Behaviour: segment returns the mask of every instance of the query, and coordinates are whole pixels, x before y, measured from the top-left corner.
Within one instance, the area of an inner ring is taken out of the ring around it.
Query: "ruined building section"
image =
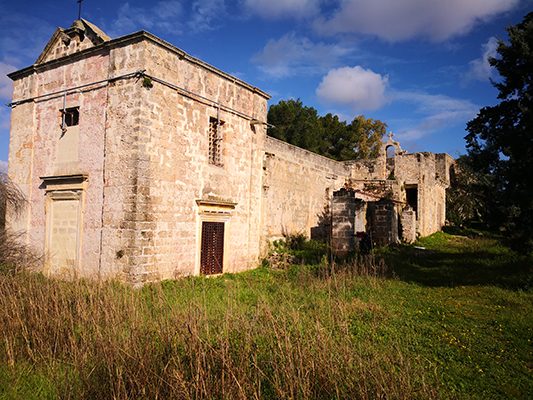
[[[83,276],[102,279],[116,277],[133,284],[191,274],[239,271],[255,266],[260,255],[263,155],[268,94],[190,56],[181,50],[144,31],[111,40],[91,23],[77,20],[69,30],[58,29],[35,64],[9,75],[14,82],[9,174],[28,197],[30,205],[24,218],[12,222],[13,229],[26,231],[26,241],[46,251],[45,272],[64,277]]]
[[[333,231],[332,245],[337,254],[344,254],[357,245],[362,233],[365,232],[372,237],[372,241],[386,244],[397,243],[401,240],[410,243],[416,240],[417,236],[427,236],[440,230],[446,222],[445,203],[446,188],[450,185],[450,169],[454,163],[453,158],[446,154],[420,153],[409,154],[400,147],[399,143],[393,140],[391,132],[387,141],[383,143],[378,158],[374,160],[367,160],[345,163],[351,167],[351,177],[347,181],[344,189],[334,193],[334,198]]]
[[[332,233],[332,251],[337,255],[344,256],[355,249],[358,241],[357,233],[366,231],[366,203],[362,200],[355,197],[355,192],[342,189],[334,192],[332,202],[332,216],[333,220]]]

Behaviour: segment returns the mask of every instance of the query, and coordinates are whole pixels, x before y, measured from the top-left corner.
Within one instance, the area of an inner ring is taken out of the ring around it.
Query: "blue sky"
[[[488,79],[498,80],[497,74],[486,62],[487,55],[495,55],[496,38],[508,39],[504,27],[521,22],[524,15],[533,10],[533,0],[280,0],[124,1],[82,0],[82,17],[97,25],[112,38],[141,30],[147,30],[190,54],[271,94],[270,105],[283,99],[300,98],[305,105],[315,107],[321,115],[332,113],[349,122],[358,115],[386,122],[403,148],[412,151],[446,152],[455,157],[464,151],[465,126],[482,107],[497,104],[497,92]],[[33,64],[58,26],[68,28],[78,16],[77,0],[50,1],[20,0],[0,0],[0,100],[3,104],[11,101],[12,84],[6,74]],[[0,109],[0,165],[8,160],[10,109],[2,105]]]

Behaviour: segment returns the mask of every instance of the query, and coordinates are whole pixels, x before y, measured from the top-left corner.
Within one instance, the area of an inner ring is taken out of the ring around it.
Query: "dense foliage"
[[[471,158],[465,155],[461,155],[457,160],[450,173],[450,186],[446,192],[446,216],[449,223],[454,226],[459,227],[468,225],[472,222],[476,222],[487,223],[487,211],[485,206],[488,201],[485,190],[488,180],[486,176],[482,176],[474,171],[471,165]]]
[[[379,120],[367,119],[363,116],[358,117],[348,124],[330,113],[325,116],[319,116],[316,109],[305,106],[299,100],[282,100],[277,104],[270,107],[268,114],[268,122],[275,126],[267,131],[270,136],[319,154],[339,161],[377,158],[382,138],[386,132],[387,125]]]
[[[472,168],[478,176],[486,180],[482,188],[486,201],[486,210],[489,216],[488,220],[493,224],[505,228],[516,236],[530,251],[533,247],[533,74],[533,13],[529,13],[520,24],[507,28],[509,43],[499,40],[497,49],[498,58],[489,58],[490,64],[496,68],[501,77],[501,81],[492,83],[499,91],[498,98],[502,100],[498,105],[481,109],[478,116],[467,124],[467,149]]]

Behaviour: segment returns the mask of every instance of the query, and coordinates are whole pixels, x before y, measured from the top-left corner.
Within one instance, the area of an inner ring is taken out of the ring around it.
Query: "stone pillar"
[[[354,227],[356,211],[356,203],[361,203],[361,201],[355,198],[355,193],[342,189],[333,193],[332,210],[332,234],[331,241],[332,251],[339,256],[343,256],[354,249],[355,243]]]
[[[416,241],[416,213],[408,204],[402,211],[401,221],[402,225],[402,239],[407,243],[412,243]]]
[[[398,227],[397,206],[391,201],[386,199],[382,199],[378,201],[369,203],[369,212],[368,219],[372,236],[372,241],[384,244],[398,243]]]

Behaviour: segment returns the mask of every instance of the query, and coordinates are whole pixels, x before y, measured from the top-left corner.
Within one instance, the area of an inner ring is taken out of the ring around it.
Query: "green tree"
[[[367,119],[362,115],[354,119],[352,125],[358,127],[357,132],[358,149],[356,159],[373,159],[378,157],[382,142],[382,137],[386,134],[387,124],[379,120]]]
[[[277,105],[273,105],[269,108],[268,117],[268,122],[276,127],[269,129],[268,134],[273,137],[313,152],[318,153],[323,146],[322,139],[323,136],[319,121],[317,110],[312,107],[308,107],[304,106],[300,99],[296,100],[291,99],[286,101],[282,99]]]
[[[491,82],[499,91],[498,97],[501,101],[498,105],[481,109],[478,116],[467,124],[467,150],[474,170],[478,175],[487,176],[488,180],[484,190],[490,193],[490,200],[487,204],[487,209],[491,214],[491,222],[507,228],[523,239],[529,249],[533,249],[533,86],[533,13],[528,13],[520,24],[506,28],[509,35],[509,43],[499,39],[496,58],[489,58],[489,63],[497,69],[501,77],[500,82]]]
[[[306,106],[299,100],[281,100],[278,104],[270,106],[268,114],[268,122],[276,127],[268,130],[268,135],[305,149],[339,161],[373,158],[377,157],[383,136],[386,132],[387,125],[379,120],[367,119],[363,116],[356,117],[350,124],[339,120],[338,116],[330,114],[319,116],[316,109]]]
[[[329,113],[325,116],[320,118],[319,120],[322,131],[322,146],[319,152],[322,155],[339,161],[344,160],[353,160],[356,156],[357,139],[354,133],[346,123],[345,121],[340,121],[337,115],[333,115]]]
[[[487,216],[486,209],[486,205],[489,199],[486,192],[488,185],[488,181],[486,176],[481,176],[472,169],[470,156],[465,155],[461,155],[456,161],[450,172],[450,186],[446,191],[446,208],[447,220],[456,226],[461,226],[470,222],[485,222]]]

